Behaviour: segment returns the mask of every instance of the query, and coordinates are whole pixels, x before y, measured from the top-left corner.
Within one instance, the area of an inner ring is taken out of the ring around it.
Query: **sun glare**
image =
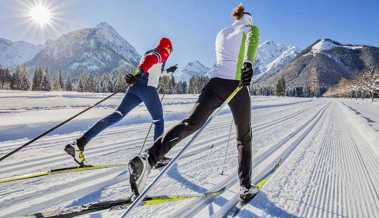
[[[14,17],[17,22],[15,22],[17,30],[23,35],[27,35],[28,37],[38,39],[42,41],[46,41],[48,39],[53,39],[62,34],[67,26],[68,25],[67,20],[63,19],[67,16],[66,13],[69,7],[69,1],[59,0],[14,0],[15,3],[13,7],[14,12],[15,16]]]
[[[46,5],[42,5],[41,3],[31,7],[29,13],[29,18],[36,24],[43,28],[46,26],[51,24],[52,18],[51,10]]]

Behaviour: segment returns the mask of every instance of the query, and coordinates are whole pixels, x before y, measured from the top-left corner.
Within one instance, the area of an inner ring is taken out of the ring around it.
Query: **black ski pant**
[[[165,134],[156,140],[153,146],[146,151],[149,153],[149,161],[152,167],[168,153],[170,149],[183,139],[190,135],[200,128],[207,120],[214,110],[221,106],[231,93],[237,88],[239,81],[235,80],[229,80],[217,78],[212,78],[203,89],[193,109],[188,118],[184,120],[172,128]],[[250,188],[251,184],[252,151],[251,114],[251,107],[250,96],[247,88],[243,88],[239,92],[230,102],[229,106],[232,112],[237,132],[238,165],[238,173],[240,180],[240,184],[245,187]]]

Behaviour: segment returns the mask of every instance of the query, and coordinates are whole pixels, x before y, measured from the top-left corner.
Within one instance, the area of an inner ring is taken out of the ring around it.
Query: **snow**
[[[322,39],[312,47],[312,52],[314,55],[319,53],[323,53],[326,51],[332,50],[332,49],[336,48],[341,47],[354,50],[361,49],[363,48],[363,46],[357,45],[347,45],[335,44],[337,43],[329,39]]]
[[[337,45],[331,41],[326,39],[323,39],[321,40],[312,47],[312,52],[315,53],[321,53],[321,52],[330,50],[334,48],[339,47],[339,45]]]
[[[366,141],[379,156],[379,106],[378,102],[372,103],[370,100],[366,101],[358,100],[360,101],[352,100],[344,100],[343,103],[346,107],[345,109],[346,113],[350,114],[350,116],[347,116],[347,120],[354,126],[355,130],[359,132],[363,136]]]
[[[379,154],[375,152],[379,140],[372,135],[378,134],[377,127],[379,120],[377,103],[344,99],[312,99],[253,96],[252,103],[253,152],[254,156],[253,171],[253,181],[257,181],[263,175],[281,158],[281,165],[255,199],[248,203],[237,216],[242,218],[259,217],[379,217]],[[231,145],[225,154],[232,115],[228,109],[224,109],[177,162],[152,190],[150,195],[161,194],[192,194],[215,190],[226,185],[228,190],[216,198],[203,198],[152,206],[137,207],[129,217],[223,217],[229,208],[233,208],[238,199],[239,185],[237,174],[237,150],[235,146],[235,127],[232,132]],[[9,183],[0,184],[0,217],[17,217],[43,210],[50,210],[104,200],[124,198],[130,195],[127,170],[122,167],[77,173],[64,174]],[[94,103],[108,94],[104,93],[45,92],[30,92],[0,91],[0,153],[5,154],[34,136],[30,133],[34,126],[39,127],[35,135],[39,132]],[[36,142],[10,158],[0,162],[0,178],[52,168],[72,165],[73,161],[63,153],[63,146],[74,139],[94,121],[113,111],[121,99],[120,94],[84,115],[79,117],[76,124],[68,124],[63,131],[54,133]],[[123,121],[105,131],[90,143],[86,152],[90,164],[124,164],[138,153],[150,123],[150,117],[143,106],[139,106]],[[167,130],[189,114],[197,98],[197,95],[167,95],[163,103]],[[94,213],[80,217],[120,217],[122,210],[113,210]],[[169,152],[168,156],[174,156],[185,143],[179,144]],[[150,181],[158,174],[159,170],[152,170]],[[147,146],[151,145],[152,139],[150,135]],[[12,126],[13,135],[8,133]],[[224,175],[219,174],[223,168]]]

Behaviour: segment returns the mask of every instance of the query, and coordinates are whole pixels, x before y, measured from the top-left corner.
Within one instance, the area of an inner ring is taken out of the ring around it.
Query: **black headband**
[[[242,13],[248,15],[252,17],[251,13],[248,12],[244,12]]]

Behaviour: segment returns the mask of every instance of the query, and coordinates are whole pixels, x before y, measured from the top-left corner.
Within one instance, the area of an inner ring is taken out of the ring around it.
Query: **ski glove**
[[[241,78],[240,85],[242,85],[244,87],[250,86],[253,74],[253,67],[251,63],[249,62],[244,62],[241,74]]]
[[[172,66],[166,69],[167,72],[170,73],[174,73],[177,69],[178,68],[177,65],[173,65],[175,66]]]
[[[130,73],[126,75],[125,78],[126,82],[129,84],[135,84],[137,79],[136,78],[133,74]]]

